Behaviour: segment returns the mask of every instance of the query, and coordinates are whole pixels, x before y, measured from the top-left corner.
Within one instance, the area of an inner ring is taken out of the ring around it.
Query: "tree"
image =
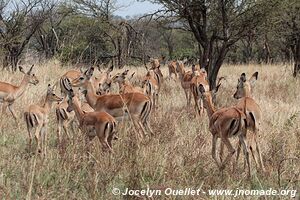
[[[200,65],[206,68],[207,71],[211,89],[215,88],[217,76],[220,68],[230,48],[238,41],[245,36],[259,24],[263,21],[268,12],[277,3],[270,0],[256,0],[258,1],[246,0],[242,1],[238,0],[217,0],[213,1],[205,0],[155,0],[151,2],[162,3],[171,17],[177,17],[179,21],[183,23],[183,28],[187,26],[187,30],[192,32],[199,45],[199,51]]]
[[[2,45],[3,50],[4,48],[3,68],[8,68],[10,65],[13,72],[17,70],[17,65],[20,59],[20,57],[24,49],[34,34],[47,18],[49,12],[54,6],[51,1],[41,0],[33,0],[21,1],[15,0],[13,1],[8,1],[1,6],[0,19],[2,26],[0,30],[0,38]]]

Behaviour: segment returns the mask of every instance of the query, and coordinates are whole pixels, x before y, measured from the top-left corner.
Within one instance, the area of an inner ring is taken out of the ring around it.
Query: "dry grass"
[[[112,188],[116,187],[121,189],[128,188],[136,189],[149,187],[155,189],[168,187],[175,188],[197,188],[201,186],[204,191],[211,189],[228,189],[243,188],[247,189],[292,188],[299,188],[299,161],[285,159],[295,157],[299,159],[300,151],[300,96],[299,91],[300,81],[291,77],[291,66],[277,65],[224,66],[219,73],[226,78],[217,97],[218,107],[227,106],[235,104],[236,100],[232,98],[239,75],[244,71],[249,77],[254,71],[259,71],[259,76],[254,93],[254,97],[262,108],[264,118],[260,134],[260,141],[263,158],[268,172],[263,175],[253,167],[253,178],[247,182],[242,160],[239,164],[238,172],[231,174],[227,167],[224,173],[220,173],[211,156],[211,135],[208,129],[208,120],[206,115],[201,119],[195,117],[194,110],[185,106],[186,102],[183,91],[178,81],[170,80],[165,80],[159,102],[159,110],[152,115],[151,124],[156,134],[148,142],[143,141],[137,145],[134,133],[129,124],[122,127],[119,133],[120,140],[114,143],[115,155],[110,155],[102,152],[97,140],[93,141],[92,159],[87,160],[83,145],[83,138],[78,131],[73,134],[73,143],[66,143],[63,148],[58,148],[56,142],[56,128],[54,112],[50,113],[50,123],[48,129],[48,154],[44,160],[27,150],[27,133],[22,115],[23,110],[30,104],[38,101],[45,94],[48,83],[53,83],[68,69],[60,67],[58,63],[52,62],[38,67],[35,71],[40,80],[40,84],[36,86],[30,86],[25,94],[14,105],[19,117],[19,126],[15,125],[13,118],[9,115],[0,122],[0,198],[5,199],[24,199],[28,195],[33,199],[122,199],[122,196],[113,196],[111,192]],[[14,75],[1,71],[1,81],[19,83],[22,76],[19,72]],[[168,199],[210,199],[211,197],[204,195],[196,197],[168,197]],[[280,187],[278,180],[278,167],[285,172],[281,174]],[[136,74],[141,75],[145,73],[145,68],[139,68]],[[28,194],[32,177],[32,193]],[[163,68],[163,74],[167,76],[167,69]]]

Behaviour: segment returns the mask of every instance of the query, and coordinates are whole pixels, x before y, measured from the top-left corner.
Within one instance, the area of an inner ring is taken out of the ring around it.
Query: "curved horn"
[[[29,75],[30,75],[34,66],[34,63],[30,68],[28,72],[26,73]]]

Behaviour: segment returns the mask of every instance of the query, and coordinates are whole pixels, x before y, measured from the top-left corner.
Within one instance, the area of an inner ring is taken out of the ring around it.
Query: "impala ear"
[[[225,81],[225,77],[219,77],[216,88],[215,87],[214,93],[217,93],[219,89],[219,87],[220,87],[222,83],[220,82],[224,79]]]
[[[94,67],[92,66],[83,74],[85,74],[88,80],[92,77],[94,71]]]
[[[258,72],[255,72],[251,77],[249,80],[251,86],[254,86],[256,81],[258,78]]]
[[[27,74],[30,75],[34,66],[34,64],[33,64],[28,71]]]
[[[82,74],[85,73],[84,69],[82,68],[84,67],[80,67],[80,71]]]
[[[246,82],[246,74],[244,73],[242,73],[240,77],[240,79],[242,82]]]
[[[63,79],[63,85],[67,91],[68,91],[72,90],[71,83],[70,79],[66,77]]]
[[[131,80],[135,74],[135,72],[133,72],[130,77],[129,80]]]
[[[19,66],[19,71],[25,74],[25,72],[22,66]]]
[[[47,94],[52,93],[53,89],[51,86],[51,84],[48,84],[47,89]]]
[[[111,67],[107,69],[106,73],[109,73],[113,71],[113,65],[111,65]]]
[[[203,85],[201,83],[198,88],[201,94],[205,93],[205,89]]]

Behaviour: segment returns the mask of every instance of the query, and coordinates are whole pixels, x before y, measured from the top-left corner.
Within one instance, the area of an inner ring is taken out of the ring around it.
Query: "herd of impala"
[[[163,81],[163,75],[160,69],[160,59],[150,59],[151,66],[140,81],[140,87],[132,83],[133,74],[128,76],[129,69],[112,75],[113,69],[112,67],[104,71],[99,70],[99,75],[94,75],[94,66],[83,71],[71,70],[66,72],[52,87],[49,83],[43,104],[33,104],[27,107],[23,113],[29,136],[29,146],[31,147],[33,136],[37,144],[37,152],[46,155],[46,135],[49,113],[54,102],[57,124],[57,136],[58,142],[62,142],[62,129],[69,138],[69,125],[73,125],[74,121],[78,122],[79,128],[88,142],[97,136],[104,150],[113,152],[112,141],[117,139],[117,122],[124,120],[131,121],[136,129],[139,137],[153,134],[149,121],[151,114],[159,105],[158,99]],[[258,72],[254,73],[248,81],[244,72],[239,78],[234,98],[239,99],[238,103],[230,107],[216,109],[213,102],[213,97],[221,85],[220,78],[215,89],[210,91],[206,70],[197,65],[193,65],[191,71],[187,70],[183,61],[173,61],[168,64],[169,78],[180,82],[185,94],[188,106],[190,106],[192,95],[195,102],[195,109],[196,115],[202,116],[205,108],[209,119],[209,129],[212,135],[212,156],[220,170],[224,169],[235,153],[237,154],[233,167],[237,166],[240,151],[242,147],[247,167],[247,175],[251,177],[251,171],[249,155],[251,153],[256,164],[264,171],[264,167],[257,139],[261,118],[261,110],[251,95],[252,88],[258,77]],[[19,87],[5,82],[0,82],[0,99],[3,115],[8,109],[17,123],[17,118],[13,106],[14,102],[23,94],[29,84],[38,85],[39,81],[32,71],[33,65],[26,73],[22,67],[18,67],[24,75]],[[118,84],[120,93],[112,94],[110,90],[112,84]],[[230,140],[233,137],[238,137],[238,143],[235,149]],[[216,147],[219,137],[221,141],[219,155],[218,157]],[[229,154],[223,159],[224,144],[227,148]],[[61,95],[57,97],[55,90],[59,84]]]

